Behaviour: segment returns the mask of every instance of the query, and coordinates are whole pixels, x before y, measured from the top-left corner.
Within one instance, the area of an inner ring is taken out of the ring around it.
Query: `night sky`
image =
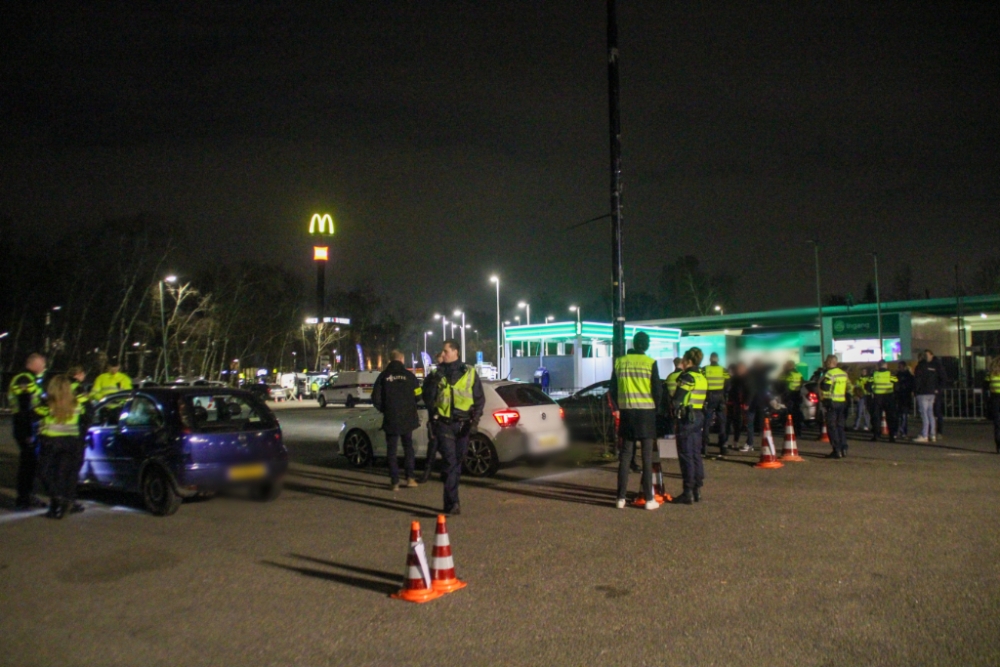
[[[0,10],[0,213],[26,232],[151,211],[182,226],[194,241],[177,263],[191,271],[211,260],[262,259],[310,269],[311,249],[303,232],[313,211],[330,211],[337,219],[331,277],[339,288],[371,282],[415,308],[493,307],[490,273],[499,272],[511,302],[544,291],[564,297],[567,304],[610,290],[610,232],[606,221],[567,234],[565,227],[608,211],[608,160],[604,1],[434,2],[5,2]],[[697,254],[710,269],[726,268],[742,276],[742,309],[805,305],[814,301],[811,238],[823,240],[824,290],[860,293],[871,274],[870,250],[878,249],[885,282],[903,261],[914,265],[914,288],[951,296],[955,262],[967,271],[1000,240],[1000,146],[998,12],[996,3],[831,3],[828,9],[802,9],[819,3],[679,3],[620,0],[626,289],[655,289],[660,266],[682,254]]]

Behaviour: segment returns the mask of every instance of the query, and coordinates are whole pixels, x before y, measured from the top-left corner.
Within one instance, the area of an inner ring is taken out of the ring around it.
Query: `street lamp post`
[[[720,305],[714,305],[714,310],[719,313],[720,317],[724,314],[724,310],[722,306]]]
[[[819,246],[819,240],[809,240],[808,243],[813,244],[814,250],[816,292],[820,341],[820,367],[822,368],[824,364],[824,358],[826,353],[825,348],[822,307],[820,279]]]
[[[882,360],[884,357],[883,336],[879,282],[878,259],[877,252],[872,252],[874,267],[876,304],[877,314],[877,322],[879,343],[878,360]]]
[[[462,320],[461,327],[461,359],[464,364],[466,361],[466,345],[465,334],[466,328],[465,315],[464,311],[456,309],[454,312],[455,317],[461,316]]]
[[[525,309],[526,311],[526,320],[525,324],[530,326],[530,304],[523,301],[518,303],[518,308]],[[527,350],[527,355],[530,356],[531,354],[531,345],[528,341]],[[521,353],[524,354],[524,352]]]
[[[164,374],[165,382],[169,383],[170,379],[169,374],[168,345],[168,339],[165,316],[164,303],[164,283],[176,283],[177,277],[173,275],[169,275],[158,282],[160,301],[160,313],[163,349],[164,363]]]
[[[501,363],[501,356],[503,342],[501,335],[500,294],[500,282],[498,276],[491,276],[490,281],[496,284],[496,316],[497,326],[496,330],[497,344],[497,354],[496,361],[498,378],[502,376]]]
[[[424,353],[427,354],[427,337],[433,335],[433,331],[425,331],[424,334]]]
[[[446,328],[448,323],[446,319],[442,314],[436,313],[434,315],[434,319],[440,319],[442,323],[442,340],[448,338],[447,334],[447,330]]]

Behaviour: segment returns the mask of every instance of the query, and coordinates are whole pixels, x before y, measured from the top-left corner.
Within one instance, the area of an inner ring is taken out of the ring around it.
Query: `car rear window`
[[[248,430],[275,428],[277,422],[272,412],[254,399],[228,394],[199,394],[190,396],[189,405],[193,419],[192,428],[198,432],[210,432]],[[191,418],[182,412],[182,421],[188,422]]]
[[[510,384],[496,387],[496,392],[507,405],[511,408],[554,404],[555,402],[536,385],[526,384]]]

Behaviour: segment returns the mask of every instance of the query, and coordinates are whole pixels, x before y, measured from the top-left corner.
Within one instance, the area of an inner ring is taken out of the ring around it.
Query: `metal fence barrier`
[[[988,415],[988,399],[986,393],[981,389],[943,389],[943,414],[945,419],[976,420],[986,419]]]

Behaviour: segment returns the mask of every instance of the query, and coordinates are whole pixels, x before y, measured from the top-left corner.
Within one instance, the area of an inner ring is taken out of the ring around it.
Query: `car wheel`
[[[469,441],[467,452],[462,464],[465,473],[474,477],[486,477],[493,476],[499,468],[499,459],[494,445],[486,438],[482,436],[473,436]]]
[[[157,516],[169,516],[175,513],[181,505],[182,499],[176,492],[169,476],[163,469],[155,465],[148,467],[143,475],[141,487],[143,503],[148,511]]]
[[[320,393],[318,399],[318,403],[320,408],[325,408],[327,404],[325,397],[322,393]]]
[[[280,496],[283,486],[283,480],[280,478],[275,478],[261,483],[251,487],[250,496],[253,500],[260,502],[271,502],[275,500]]]
[[[345,407],[348,408],[352,408],[356,405],[356,401],[355,397],[351,396],[348,396],[345,402]]]
[[[374,458],[371,441],[363,431],[356,429],[348,433],[344,441],[343,452],[350,466],[357,468],[367,467],[373,463]]]

